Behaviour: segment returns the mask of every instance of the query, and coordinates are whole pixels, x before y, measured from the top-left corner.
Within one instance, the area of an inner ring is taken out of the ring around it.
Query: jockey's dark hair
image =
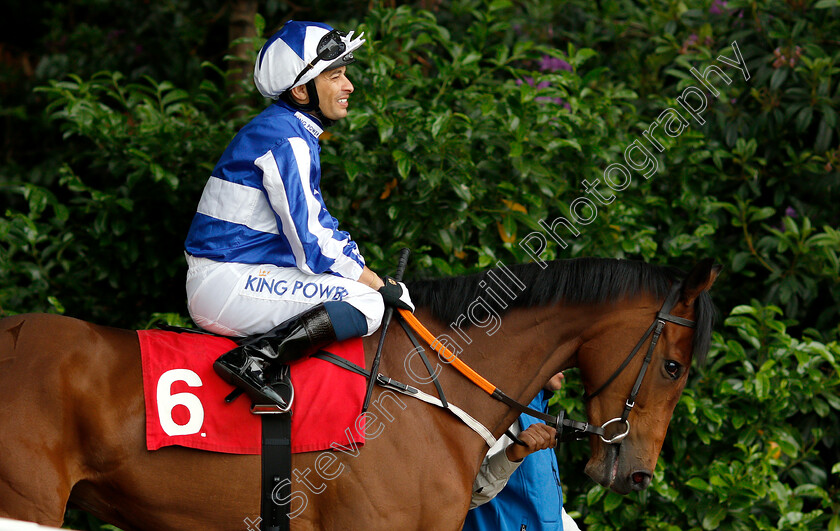
[[[500,267],[467,276],[422,280],[407,283],[413,302],[430,310],[433,316],[448,324],[455,322],[460,315],[466,315],[468,306],[480,297],[501,315],[513,307],[535,307],[561,303],[570,304],[608,304],[647,293],[664,300],[672,284],[683,279],[686,273],[674,267],[660,266],[638,261],[589,257],[547,262],[544,270],[537,262],[504,267],[521,283],[519,287]],[[693,341],[693,355],[700,363],[704,360],[710,345],[715,311],[709,292],[703,292],[695,303],[695,319],[697,324]],[[508,306],[504,309],[487,292],[488,286]],[[512,299],[498,285],[496,278],[502,281],[516,296]],[[462,323],[465,329],[470,324],[466,318]]]

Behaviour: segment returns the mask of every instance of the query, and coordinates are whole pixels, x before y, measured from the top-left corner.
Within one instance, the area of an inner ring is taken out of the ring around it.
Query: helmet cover
[[[265,97],[276,99],[282,94],[293,87],[305,84],[316,77],[322,72],[352,63],[354,59],[352,52],[364,44],[363,33],[354,39],[354,32],[343,34],[336,32],[327,24],[312,22],[289,21],[262,46],[255,63],[254,80],[259,92]],[[319,47],[322,42],[331,32],[344,48],[338,55],[326,60],[319,58]]]

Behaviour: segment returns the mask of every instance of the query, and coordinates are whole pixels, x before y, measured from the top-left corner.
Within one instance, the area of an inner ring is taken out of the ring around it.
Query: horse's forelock
[[[711,296],[706,290],[695,300],[695,318],[696,326],[693,341],[693,357],[700,366],[705,362],[711,343],[711,338],[715,317],[715,310]]]

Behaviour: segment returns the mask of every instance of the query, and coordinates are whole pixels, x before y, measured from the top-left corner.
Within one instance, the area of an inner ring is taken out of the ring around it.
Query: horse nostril
[[[637,490],[639,491],[647,488],[650,483],[651,476],[648,472],[644,471],[638,471],[631,474],[632,486],[633,490]]]

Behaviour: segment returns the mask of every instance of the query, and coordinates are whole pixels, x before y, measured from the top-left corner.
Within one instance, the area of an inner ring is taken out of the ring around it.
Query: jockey
[[[271,385],[281,365],[298,359],[334,341],[372,334],[381,324],[385,304],[414,310],[406,286],[386,277],[385,282],[367,267],[356,243],[327,210],[320,189],[321,174],[318,138],[323,130],[348,114],[348,101],[354,87],[346,75],[347,66],[355,60],[352,53],[366,41],[320,23],[289,21],[265,43],[258,55],[254,72],[255,85],[263,96],[277,100],[240,130],[225,150],[204,189],[185,244],[188,267],[186,286],[190,316],[202,329],[228,336],[256,336],[214,362],[214,370],[226,381],[241,388],[258,404],[286,404]]]

